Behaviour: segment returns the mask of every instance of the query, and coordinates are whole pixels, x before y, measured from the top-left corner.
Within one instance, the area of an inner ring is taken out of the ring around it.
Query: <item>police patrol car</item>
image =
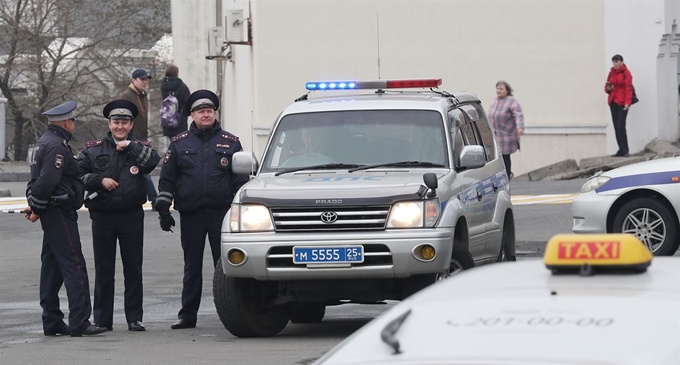
[[[480,263],[515,260],[515,228],[507,176],[491,129],[479,99],[469,92],[451,94],[437,89],[442,79],[414,80],[332,81],[308,82],[305,87],[310,91],[345,90],[341,94],[312,99],[305,95],[284,110],[276,121],[256,176],[237,193],[222,228],[222,259],[215,270],[214,293],[216,309],[223,324],[234,335],[244,337],[276,335],[291,321],[298,323],[320,322],[324,316],[326,306],[351,302],[371,304],[387,300],[400,300],[430,284]],[[233,155],[232,170],[237,173],[251,173],[257,164],[251,153],[241,152]]]
[[[655,255],[673,255],[680,245],[680,163],[680,157],[649,161],[617,168],[590,178],[583,186],[580,194],[572,203],[573,233],[628,233],[636,235]]]
[[[432,286],[396,305],[340,343],[314,364],[320,365],[379,364],[446,364],[523,365],[602,364],[632,365],[649,364],[680,364],[680,259],[673,257],[654,257],[636,237],[626,234],[601,235],[560,235],[553,237],[547,245],[544,260],[532,260],[481,267]]]

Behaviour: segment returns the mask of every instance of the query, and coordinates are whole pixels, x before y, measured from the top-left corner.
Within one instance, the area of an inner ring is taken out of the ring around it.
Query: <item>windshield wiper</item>
[[[356,171],[382,167],[396,166],[399,167],[445,167],[443,164],[424,161],[398,161],[396,162],[382,163],[378,164],[368,165],[362,165],[348,170],[348,172],[352,172]]]
[[[291,168],[276,172],[274,176],[277,176],[288,173],[300,171],[305,170],[331,169],[357,168],[365,165],[356,164],[334,163],[330,163],[326,164],[323,164],[307,166]]]
[[[381,332],[381,337],[382,341],[390,346],[394,351],[394,355],[401,353],[399,341],[395,337],[396,334],[405,320],[411,313],[411,308],[408,311],[393,320],[386,325]]]

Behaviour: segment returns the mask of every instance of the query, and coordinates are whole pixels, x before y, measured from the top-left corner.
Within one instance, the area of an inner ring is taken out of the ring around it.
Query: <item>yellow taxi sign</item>
[[[544,262],[547,267],[555,272],[562,269],[571,270],[579,269],[583,275],[592,274],[592,269],[610,268],[615,269],[629,269],[635,271],[645,271],[652,261],[652,254],[637,237],[629,234],[602,234],[582,235],[562,234],[553,236],[548,242],[544,256]]]

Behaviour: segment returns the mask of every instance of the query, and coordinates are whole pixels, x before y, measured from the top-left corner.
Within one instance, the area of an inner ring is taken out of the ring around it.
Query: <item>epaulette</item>
[[[152,144],[148,141],[138,140],[135,140],[145,146],[149,146]]]
[[[239,140],[240,139],[236,136],[226,131],[222,130],[221,133],[222,138],[223,138],[232,142],[238,142]]]
[[[185,131],[171,138],[172,143],[173,142],[176,142],[185,138],[188,137],[189,133],[188,131]]]
[[[95,140],[93,141],[89,141],[85,143],[85,147],[88,148],[89,148],[101,145],[103,141],[101,140]]]

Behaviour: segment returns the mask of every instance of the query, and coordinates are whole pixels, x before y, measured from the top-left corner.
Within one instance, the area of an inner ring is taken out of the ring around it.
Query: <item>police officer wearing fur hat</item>
[[[49,121],[48,129],[37,142],[31,165],[31,179],[28,184],[26,193],[29,207],[24,209],[25,216],[32,222],[40,221],[44,233],[41,256],[40,287],[40,304],[43,309],[42,319],[44,335],[48,336],[67,335],[78,337],[85,335],[97,335],[107,330],[94,326],[89,320],[91,313],[91,307],[88,276],[85,262],[82,252],[77,222],[78,216],[77,210],[83,205],[84,186],[79,177],[77,162],[68,143],[75,129],[76,119],[72,114],[77,105],[76,101],[68,101],[43,113]],[[59,292],[62,284],[66,287],[69,309],[68,325],[63,321],[64,315],[60,309]]]
[[[174,209],[179,211],[181,227],[181,243],[184,253],[184,274],[182,296],[182,307],[178,314],[178,321],[171,326],[172,329],[192,328],[196,326],[197,314],[200,304],[202,288],[202,271],[206,234],[209,241],[214,266],[220,258],[220,237],[222,221],[231,204],[235,193],[250,178],[246,175],[236,175],[231,170],[232,154],[242,150],[238,137],[222,129],[216,118],[216,112],[219,107],[219,99],[213,92],[206,90],[198,90],[190,95],[185,106],[193,120],[188,131],[183,132],[171,138],[171,143],[163,160],[156,208],[159,214],[161,228],[168,232],[176,224],[168,209],[174,199]]]
[[[81,178],[88,192],[85,203],[89,211],[92,223],[93,246],[95,269],[94,320],[96,325],[111,330],[113,325],[114,297],[115,288],[114,281],[117,241],[119,245],[123,267],[125,289],[124,294],[124,308],[129,331],[146,331],[142,321],[143,311],[142,307],[143,299],[142,272],[144,221],[143,205],[146,201],[145,174],[149,174],[159,164],[160,156],[148,141],[137,140],[131,132],[133,125],[132,120],[138,115],[138,109],[135,104],[127,100],[121,99],[109,102],[103,109],[103,116],[108,119],[109,131],[105,137],[99,140],[87,142],[78,159],[78,166]]]

